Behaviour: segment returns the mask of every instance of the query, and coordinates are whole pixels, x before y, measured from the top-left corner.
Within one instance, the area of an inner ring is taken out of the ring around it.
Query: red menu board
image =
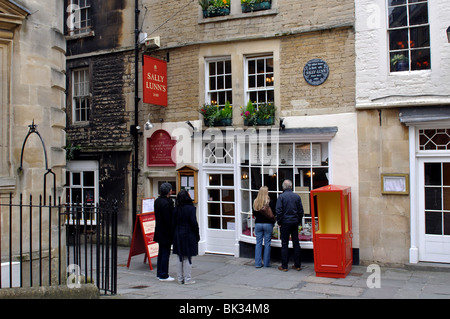
[[[154,270],[151,263],[151,258],[157,257],[158,253],[158,243],[154,241],[155,222],[155,218],[154,211],[140,214],[137,214],[135,224],[129,255],[127,265],[129,267],[132,255],[134,256],[145,253],[144,262],[148,257],[150,270]],[[153,207],[154,197],[149,199],[143,199],[143,208],[144,206],[144,202],[146,207]]]

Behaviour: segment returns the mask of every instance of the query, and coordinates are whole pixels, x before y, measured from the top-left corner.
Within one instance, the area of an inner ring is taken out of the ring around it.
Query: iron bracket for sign
[[[32,124],[28,126],[29,130],[27,135],[24,140],[21,152],[21,158],[20,162],[19,173],[23,173],[23,158],[25,146],[28,139],[31,134],[37,134],[41,142],[43,148],[44,154],[45,164],[45,168],[47,172],[44,175],[44,184],[43,188],[44,200],[44,206],[46,202],[46,185],[47,175],[51,174],[52,176],[53,174],[53,189],[54,193],[53,196],[55,206],[56,204],[56,174],[52,171],[53,170],[48,168],[48,164],[46,148],[43,139],[40,134],[37,130],[37,126],[34,122],[34,119],[32,123]]]

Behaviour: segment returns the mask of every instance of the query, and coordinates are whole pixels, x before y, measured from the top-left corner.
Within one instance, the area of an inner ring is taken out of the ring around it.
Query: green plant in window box
[[[409,69],[408,66],[408,58],[406,57],[402,54],[395,54],[391,59],[391,63],[395,71],[404,71]]]
[[[271,8],[271,0],[241,0],[241,4],[242,12],[244,13],[249,12],[262,10],[266,10]]]
[[[214,104],[205,104],[200,108],[199,113],[202,114],[205,125],[210,127],[213,126],[228,126],[232,124],[232,107],[228,101],[227,101],[225,105],[221,108]]]
[[[230,101],[227,101],[224,106],[224,107],[219,109],[218,115],[216,118],[214,125],[217,126],[228,126],[232,124],[232,107],[229,102]]]
[[[273,103],[264,103],[259,105],[257,110],[251,101],[249,101],[246,106],[241,108],[242,112],[241,115],[244,120],[244,125],[273,125],[275,118],[275,107]]]
[[[198,0],[199,5],[202,7],[203,15],[204,18],[218,16],[230,15],[230,0]]]

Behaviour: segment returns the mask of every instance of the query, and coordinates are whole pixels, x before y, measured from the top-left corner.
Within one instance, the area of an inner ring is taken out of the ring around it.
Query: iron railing
[[[49,196],[49,201],[45,202],[41,195],[36,202],[31,195],[26,204],[21,194],[16,204],[11,193],[8,198],[0,198],[0,254],[2,265],[0,269],[0,288],[66,285],[71,288],[77,288],[84,282],[94,283],[103,294],[117,294],[117,204],[88,205],[70,204],[62,204],[60,198],[57,205]],[[94,216],[97,223],[90,223]]]

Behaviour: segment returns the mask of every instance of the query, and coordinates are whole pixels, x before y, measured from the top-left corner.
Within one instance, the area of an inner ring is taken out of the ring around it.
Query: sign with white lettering
[[[165,61],[161,60],[145,55],[143,57],[143,102],[145,103],[158,105],[163,106],[168,106],[167,95],[167,64]]]
[[[329,73],[329,69],[328,64],[324,61],[320,59],[313,59],[308,61],[305,66],[303,71],[303,75],[306,82],[311,85],[315,86],[323,84],[327,80]]]
[[[172,140],[171,135],[167,131],[163,130],[158,130],[153,133],[151,137],[147,139],[147,166],[177,166],[172,156],[173,153],[175,157],[175,153],[174,149],[176,144],[176,140]]]

